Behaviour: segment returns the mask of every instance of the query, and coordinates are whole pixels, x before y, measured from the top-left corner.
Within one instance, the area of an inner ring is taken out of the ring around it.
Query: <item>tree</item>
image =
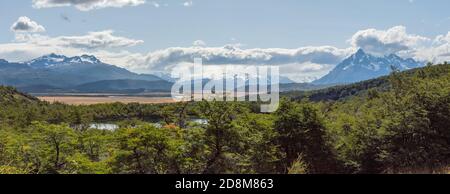
[[[245,146],[244,152],[240,153],[245,157],[240,158],[243,168],[247,168],[245,172],[249,173],[268,174],[280,173],[279,164],[279,160],[284,157],[277,142],[278,134],[274,128],[274,116],[270,114],[262,114],[250,113],[240,118],[236,122],[236,129],[241,132],[242,142],[243,146]]]
[[[281,106],[276,113],[277,118],[275,122],[275,129],[279,132],[279,137],[278,141],[286,155],[282,165],[284,166],[285,172],[287,172],[290,167],[301,154],[308,167],[307,169],[308,173],[329,173],[336,172],[337,168],[337,163],[334,155],[326,140],[326,134],[324,124],[317,111],[309,102],[304,101],[297,103],[286,100],[282,100]]]
[[[117,173],[153,174],[176,173],[177,169],[172,168],[171,164],[174,160],[174,154],[178,153],[177,149],[181,147],[177,139],[174,139],[171,133],[167,130],[163,128],[157,128],[151,125],[146,125],[135,128],[126,128],[118,130],[117,135],[115,140],[118,144],[118,148],[114,156],[113,167],[113,171]]]
[[[75,138],[75,134],[73,130],[66,125],[57,125],[34,122],[31,128],[32,130],[31,140],[30,143],[33,149],[31,155],[35,156],[36,167],[38,167],[35,172],[59,173],[59,170],[63,169],[66,164],[67,160],[66,159],[74,152]]]
[[[91,124],[93,121],[93,117],[90,113],[86,112],[81,108],[76,108],[74,111],[73,116],[72,123],[76,129],[80,130],[80,131],[88,129]]]
[[[450,133],[448,129],[448,124],[450,121],[450,102],[449,77],[435,79],[435,74],[432,69],[424,69],[426,74],[409,77],[398,75],[391,75],[391,82],[393,90],[384,97],[388,112],[390,118],[385,126],[388,134],[386,141],[386,149],[388,153],[386,164],[388,164],[388,170],[395,172],[401,172],[405,170],[424,168],[431,172],[435,169],[441,168],[449,163],[450,143]]]
[[[203,173],[211,174],[214,173],[225,173],[231,170],[232,168],[228,162],[230,161],[231,157],[229,154],[239,153],[241,150],[242,137],[240,133],[235,127],[233,121],[237,118],[239,111],[244,111],[242,106],[237,103],[223,102],[212,101],[212,102],[203,101],[200,105],[200,115],[209,121],[205,128],[205,141],[210,151]]]
[[[112,144],[107,142],[113,139],[111,132],[94,129],[88,129],[84,131],[82,131],[77,133],[78,145],[78,151],[83,154],[87,157],[92,161],[96,161],[97,162],[101,160],[101,158],[110,156],[108,155],[107,146]]]

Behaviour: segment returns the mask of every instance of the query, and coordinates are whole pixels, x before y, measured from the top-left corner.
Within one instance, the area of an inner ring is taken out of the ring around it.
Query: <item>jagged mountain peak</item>
[[[318,84],[344,84],[357,82],[374,78],[382,76],[387,75],[392,71],[392,66],[402,71],[405,70],[416,68],[423,66],[423,64],[415,61],[414,59],[404,59],[395,54],[392,54],[384,56],[375,56],[368,53],[361,49],[360,48],[357,52],[346,59],[339,64],[328,74],[320,79],[313,82],[313,83]]]
[[[102,62],[94,56],[90,55],[85,55],[69,57],[52,53],[52,54],[45,55],[27,62],[17,63],[0,63],[0,85],[9,85],[35,92],[38,91],[42,92],[53,91],[70,91],[71,87],[87,83],[105,80],[127,80],[156,81],[162,81],[162,79],[156,76],[149,74],[138,74],[119,67],[114,65],[108,64]]]
[[[45,55],[35,59],[34,59],[29,62],[39,62],[43,61],[54,62],[60,62],[64,61],[67,57],[66,57],[63,55],[58,55],[54,53],[50,53],[52,54]]]
[[[359,50],[348,58],[345,60],[362,60],[369,57],[373,57],[372,56],[366,53],[363,49],[359,49]]]
[[[85,54],[83,55],[70,58],[71,60],[71,62],[85,63],[89,63],[96,64],[101,63],[101,61],[99,59],[92,55],[87,55]]]
[[[75,64],[98,64],[102,63],[99,59],[92,55],[85,55],[70,57],[68,57],[64,55],[59,55],[54,53],[50,53],[52,54],[45,55],[27,62],[24,63],[34,68],[50,68],[60,66]]]
[[[362,57],[366,55],[367,55],[365,51],[362,49],[358,49],[358,50],[354,55],[357,57]]]

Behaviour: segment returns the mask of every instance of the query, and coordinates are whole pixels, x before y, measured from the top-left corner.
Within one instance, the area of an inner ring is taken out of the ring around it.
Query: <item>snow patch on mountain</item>
[[[67,57],[63,55],[59,55],[55,54],[51,53],[53,54],[46,55],[32,60],[24,63],[34,68],[51,68],[65,66],[75,64],[98,64],[102,63],[101,61],[94,56],[90,55],[86,55],[70,57]]]
[[[323,77],[313,82],[313,83],[318,84],[344,84],[357,82],[374,78],[382,76],[387,75],[391,72],[393,67],[401,71],[407,70],[415,68],[422,67],[424,63],[417,62],[413,59],[404,59],[394,54],[389,55],[380,57],[368,54],[361,49],[354,54],[337,65],[330,73]]]

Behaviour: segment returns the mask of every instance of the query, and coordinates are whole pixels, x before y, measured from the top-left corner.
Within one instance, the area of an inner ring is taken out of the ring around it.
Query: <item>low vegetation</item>
[[[254,173],[294,174],[305,173],[447,173],[450,163],[450,64],[429,66],[404,73],[395,72],[390,76],[349,86],[328,89],[306,93],[291,93],[282,100],[279,110],[271,114],[260,114],[256,104],[246,103],[210,102],[149,105],[116,103],[85,106],[72,106],[58,103],[52,104],[46,103],[7,87],[0,87],[0,174],[27,174],[94,174],[117,173],[149,174]],[[113,131],[92,129],[90,123],[114,120],[121,128]],[[189,121],[192,117],[206,119],[207,123],[200,124]],[[150,124],[156,121],[162,126]]]

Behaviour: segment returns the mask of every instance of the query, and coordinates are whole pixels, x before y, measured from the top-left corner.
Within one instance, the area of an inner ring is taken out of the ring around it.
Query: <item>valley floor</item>
[[[171,97],[150,97],[128,96],[40,96],[39,99],[45,101],[52,103],[58,102],[71,105],[90,105],[97,104],[114,103],[118,102],[126,104],[132,103],[149,104],[157,104],[174,103]]]

